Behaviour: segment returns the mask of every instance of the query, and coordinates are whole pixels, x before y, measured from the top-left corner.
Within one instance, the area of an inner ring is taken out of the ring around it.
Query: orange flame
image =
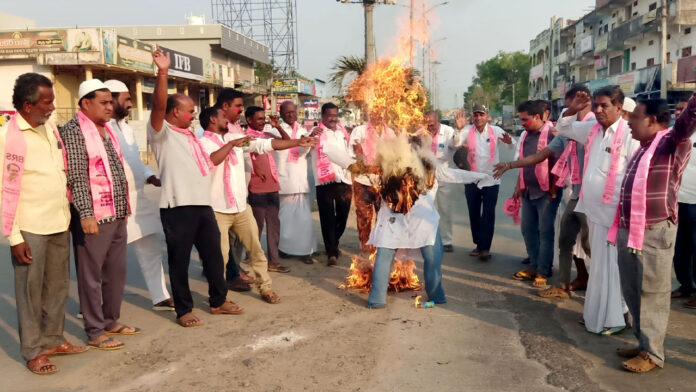
[[[372,276],[376,254],[376,250],[366,258],[358,255],[352,256],[352,262],[345,283],[338,287],[342,289],[351,288],[369,291],[372,283]],[[420,282],[418,277],[415,273],[415,262],[412,260],[400,261],[396,260],[393,265],[389,280],[388,291],[398,292],[409,290],[420,290]]]

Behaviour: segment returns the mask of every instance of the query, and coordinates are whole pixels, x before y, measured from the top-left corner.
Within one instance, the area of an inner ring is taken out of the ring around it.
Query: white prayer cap
[[[125,83],[119,80],[113,79],[104,82],[104,83],[109,90],[113,93],[125,93],[129,92],[128,88]]]
[[[632,113],[636,107],[636,102],[632,99],[628,97],[624,97],[623,107],[622,105],[623,110],[629,113]]]
[[[101,80],[97,79],[91,79],[83,82],[79,85],[78,94],[78,100],[81,99],[88,94],[95,91],[103,89],[109,89]]]

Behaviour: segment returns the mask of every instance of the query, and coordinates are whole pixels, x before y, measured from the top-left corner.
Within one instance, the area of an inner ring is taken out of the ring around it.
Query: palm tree
[[[344,79],[351,74],[358,76],[363,73],[367,65],[366,59],[364,58],[353,56],[340,56],[334,64],[332,68],[335,72],[332,73],[329,80],[339,92],[342,91]]]

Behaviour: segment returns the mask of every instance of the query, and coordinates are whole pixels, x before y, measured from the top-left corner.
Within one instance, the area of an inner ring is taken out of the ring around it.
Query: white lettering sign
[[[191,62],[189,57],[183,56],[175,53],[174,55],[175,59],[175,68],[184,71],[191,71]]]

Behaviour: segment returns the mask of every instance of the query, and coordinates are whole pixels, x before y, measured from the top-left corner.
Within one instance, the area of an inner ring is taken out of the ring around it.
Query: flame
[[[423,297],[419,295],[418,294],[415,298],[414,303],[414,307],[418,308],[419,306],[420,308],[421,304],[420,299]]]
[[[338,287],[344,289],[349,288],[360,289],[364,291],[369,291],[372,283],[372,274],[377,251],[371,253],[368,257],[357,255],[352,256],[352,260],[348,275],[345,283]],[[418,277],[415,272],[415,262],[412,260],[400,261],[395,259],[389,279],[388,291],[392,291],[397,292],[409,290],[420,290],[420,282]]]

